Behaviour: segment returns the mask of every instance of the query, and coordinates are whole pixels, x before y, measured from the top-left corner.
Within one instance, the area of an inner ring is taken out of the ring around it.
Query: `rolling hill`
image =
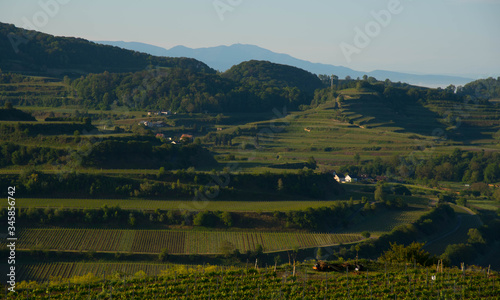
[[[131,72],[143,70],[153,65],[159,67],[188,69],[197,72],[215,73],[215,71],[203,63],[191,58],[177,58],[157,57],[147,54],[106,45],[98,44],[81,38],[63,37],[58,37],[34,31],[30,31],[0,22],[0,69],[5,72],[14,72],[32,75],[57,76],[68,75],[74,77],[89,73],[114,72]]]
[[[463,85],[473,80],[473,79],[454,76],[438,75],[421,75],[383,70],[376,70],[369,72],[358,71],[346,67],[319,63],[315,63],[304,60],[298,59],[287,54],[276,53],[254,45],[236,44],[229,46],[222,46],[194,49],[183,46],[177,46],[168,50],[163,48],[147,44],[135,42],[111,41],[98,41],[97,43],[115,46],[159,56],[180,57],[188,57],[197,59],[205,63],[215,69],[223,72],[242,62],[252,60],[261,60],[293,66],[303,69],[316,74],[334,74],[341,78],[348,76],[355,78],[365,75],[371,76],[381,80],[389,79],[395,82],[399,81],[417,85],[433,87],[440,86],[444,87],[450,84],[459,85]]]

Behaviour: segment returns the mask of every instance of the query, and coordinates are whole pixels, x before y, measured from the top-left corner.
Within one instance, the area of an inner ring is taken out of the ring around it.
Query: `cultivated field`
[[[292,233],[237,232],[199,231],[136,230],[75,229],[24,229],[19,232],[19,249],[37,249],[67,251],[125,252],[130,253],[156,254],[165,249],[171,254],[220,254],[237,249],[241,252],[256,250],[258,245],[262,246],[265,252],[291,250],[295,248],[308,248],[357,242],[363,239],[359,234]]]
[[[308,274],[301,269],[295,276],[291,276],[290,271],[281,269],[276,273],[269,269],[232,270],[221,270],[215,267],[207,267],[193,273],[181,272],[176,269],[156,277],[145,277],[138,274],[132,277],[103,280],[94,276],[86,276],[64,281],[55,280],[50,284],[33,284],[28,287],[16,289],[17,293],[10,293],[5,299],[25,299],[29,298],[44,299],[86,299],[102,298],[109,299],[275,299],[443,299],[497,299],[500,292],[500,285],[496,281],[498,275],[488,276],[482,272],[468,271],[464,272],[454,269],[446,269],[442,272],[436,272],[436,268],[420,268],[407,270],[366,272],[362,274],[358,273],[340,273]],[[54,267],[70,269],[85,267],[81,265],[63,264]],[[40,277],[46,268],[53,268],[49,265],[41,266]],[[35,265],[30,271],[34,274],[39,274]],[[61,274],[70,274],[74,271],[66,271]],[[303,265],[304,268],[310,269],[311,265]]]

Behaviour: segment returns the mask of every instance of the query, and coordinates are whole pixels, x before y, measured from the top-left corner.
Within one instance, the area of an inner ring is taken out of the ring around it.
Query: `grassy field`
[[[223,254],[225,248],[232,249],[238,249],[243,252],[256,250],[258,245],[262,246],[265,252],[270,252],[317,247],[330,246],[357,242],[363,239],[360,235],[354,234],[289,233],[283,232],[278,233],[214,231],[181,231],[159,230],[129,230],[85,229],[22,229],[19,233],[18,249],[35,249],[67,251],[123,252],[127,253],[158,254],[164,249],[168,249],[169,254]]]
[[[369,232],[374,236],[378,236],[382,234],[390,232],[391,230],[400,225],[411,224],[428,211],[428,209],[419,207],[408,207],[407,209],[401,210],[381,210],[374,213],[368,213],[364,217],[358,214],[351,222],[354,225],[350,225],[345,229],[340,229],[335,232],[352,233],[357,233],[365,231]]]
[[[340,201],[209,201],[204,206],[189,200],[172,201],[127,199],[129,200],[109,199],[58,199],[50,198],[44,199],[18,198],[16,201],[16,206],[22,208],[27,208],[31,207],[44,208],[48,207],[55,208],[86,208],[93,209],[102,208],[105,204],[109,207],[114,206],[118,206],[123,209],[136,210],[173,210],[186,209],[196,211],[204,211],[202,210],[217,211],[248,212],[263,212],[284,211],[299,210],[309,208],[314,208],[330,206]],[[7,207],[7,203],[2,203],[1,207]]]

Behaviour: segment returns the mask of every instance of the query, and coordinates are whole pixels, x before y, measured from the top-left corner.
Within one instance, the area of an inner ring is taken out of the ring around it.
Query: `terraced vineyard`
[[[438,113],[446,112],[454,116],[461,116],[462,118],[461,122],[470,126],[479,126],[481,127],[496,126],[500,125],[499,112],[500,114],[498,107],[475,103],[457,103],[452,101],[434,100],[429,102],[429,108]]]
[[[306,248],[335,245],[341,243],[345,244],[359,241],[363,239],[360,235],[356,234],[289,233],[243,232],[217,232],[149,230],[113,230],[91,229],[22,229],[19,234],[19,249],[42,249],[66,251],[82,251],[90,250],[98,252],[129,252],[154,254],[159,253],[166,248],[170,254],[220,254],[224,245],[230,244],[234,249],[238,249],[242,252],[254,250],[260,245],[268,252],[287,250],[295,248]]]
[[[472,271],[462,272],[458,270],[447,269],[437,273],[435,268],[411,269],[407,271],[370,272],[365,274],[354,273],[308,274],[302,271],[292,277],[287,270],[280,270],[276,273],[269,269],[229,270],[212,269],[206,272],[165,272],[159,277],[146,277],[138,276],[114,280],[103,280],[96,277],[86,276],[86,280],[78,279],[49,284],[32,284],[28,287],[18,287],[15,293],[6,294],[6,299],[497,299],[500,294],[500,286],[497,281],[498,275]],[[308,270],[311,266],[302,266]]]

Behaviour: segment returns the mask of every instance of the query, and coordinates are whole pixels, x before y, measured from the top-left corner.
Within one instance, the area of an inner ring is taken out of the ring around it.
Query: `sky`
[[[177,45],[198,48],[240,43],[257,45],[275,52],[289,54],[297,58],[315,62],[345,66],[359,71],[386,70],[426,74],[462,75],[474,78],[500,76],[500,0],[282,0],[65,0],[0,0],[0,21],[58,36],[74,36],[96,41],[129,41],[147,43],[169,49]]]

